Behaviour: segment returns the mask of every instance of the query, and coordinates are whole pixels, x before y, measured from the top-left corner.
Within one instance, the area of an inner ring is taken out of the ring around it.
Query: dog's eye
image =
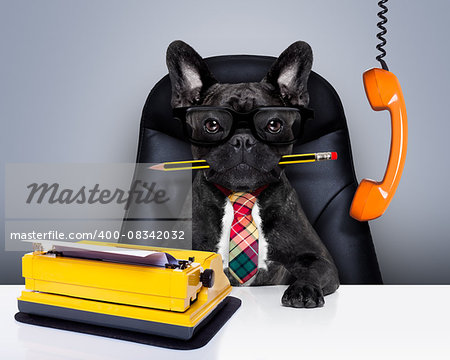
[[[220,129],[220,127],[219,123],[216,119],[210,118],[205,121],[204,126],[205,130],[209,133],[213,134],[217,133]]]
[[[266,130],[271,133],[274,134],[276,134],[280,132],[282,128],[282,122],[278,119],[274,118],[269,121],[266,127]]]

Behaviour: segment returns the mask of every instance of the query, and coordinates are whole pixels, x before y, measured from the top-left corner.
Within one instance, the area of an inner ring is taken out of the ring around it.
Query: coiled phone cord
[[[386,55],[386,50],[383,48],[386,44],[386,40],[383,35],[386,35],[387,31],[386,27],[384,26],[388,20],[385,15],[388,11],[388,7],[384,4],[389,0],[379,0],[378,5],[382,10],[376,15],[382,20],[377,23],[377,27],[381,30],[376,36],[381,42],[375,48],[381,52],[375,59],[380,62],[382,69],[389,71],[388,67],[386,63],[383,59]]]

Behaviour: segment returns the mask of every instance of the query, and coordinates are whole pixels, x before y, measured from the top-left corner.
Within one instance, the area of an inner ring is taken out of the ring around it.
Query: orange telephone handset
[[[394,74],[386,70],[376,68],[366,71],[363,75],[364,86],[368,100],[374,111],[389,110],[391,118],[391,145],[389,159],[383,180],[379,182],[367,179],[362,180],[354,196],[350,211],[350,215],[357,220],[364,221],[375,219],[383,214],[388,207],[393,197],[399,183],[402,173],[405,161],[407,146],[407,118],[406,109],[402,92],[399,82]]]

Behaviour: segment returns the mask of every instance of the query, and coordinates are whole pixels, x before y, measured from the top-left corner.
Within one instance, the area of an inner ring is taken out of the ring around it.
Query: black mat
[[[30,324],[94,335],[134,342],[160,347],[179,350],[190,350],[200,348],[207,344],[231,317],[241,305],[241,299],[229,296],[223,300],[223,306],[219,309],[217,309],[208,317],[190,340],[182,340],[119,329],[93,325],[30,314],[19,312],[15,314],[15,319],[19,322]]]

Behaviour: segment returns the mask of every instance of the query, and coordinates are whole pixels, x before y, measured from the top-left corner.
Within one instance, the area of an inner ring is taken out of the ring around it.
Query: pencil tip
[[[164,170],[164,163],[159,163],[161,164],[157,164],[149,167],[149,169],[156,170]]]

